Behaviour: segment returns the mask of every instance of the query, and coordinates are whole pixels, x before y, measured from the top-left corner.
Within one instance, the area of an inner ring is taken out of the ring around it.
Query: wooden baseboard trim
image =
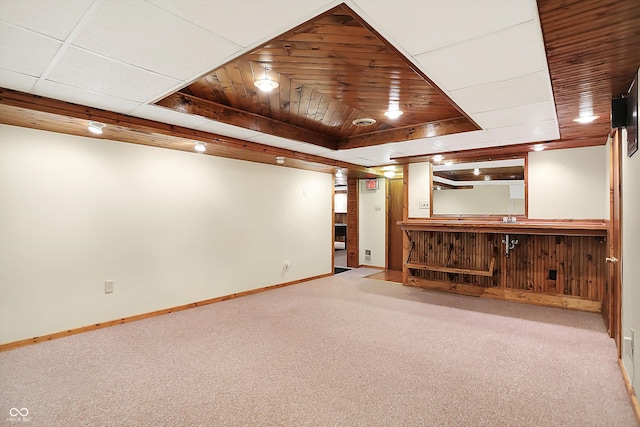
[[[632,406],[638,422],[640,425],[640,405],[634,391],[633,387],[624,367],[624,365],[621,359],[618,359],[618,364],[620,368],[627,391],[631,401]]]
[[[0,352],[6,351],[38,343],[104,328],[158,316],[215,303],[272,290],[326,277],[332,276],[334,272],[293,281],[269,286],[222,296],[169,308],[99,323],[46,335],[3,344],[0,345]]]
[[[588,300],[571,296],[547,294],[543,294],[521,290],[497,288],[495,287],[487,288],[479,286],[442,281],[428,280],[410,276],[406,285],[432,290],[465,295],[497,299],[516,302],[545,306],[597,313],[601,313],[602,303],[599,301]]]

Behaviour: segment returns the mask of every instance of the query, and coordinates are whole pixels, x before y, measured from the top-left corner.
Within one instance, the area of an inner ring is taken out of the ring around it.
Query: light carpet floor
[[[616,350],[599,315],[431,292],[362,277],[376,272],[370,269],[355,269],[339,275],[193,309],[0,353],[0,424],[19,425],[9,417],[10,408],[28,408],[30,426],[538,426],[637,426],[616,360]]]

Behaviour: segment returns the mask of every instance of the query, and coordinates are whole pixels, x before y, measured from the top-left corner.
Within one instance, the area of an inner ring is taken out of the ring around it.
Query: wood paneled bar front
[[[398,223],[405,234],[403,249],[404,260],[403,270],[404,284],[434,290],[594,312],[600,312],[608,281],[607,254],[607,223],[603,221],[540,221],[524,220],[513,224],[495,221],[451,220],[435,220],[411,220]]]

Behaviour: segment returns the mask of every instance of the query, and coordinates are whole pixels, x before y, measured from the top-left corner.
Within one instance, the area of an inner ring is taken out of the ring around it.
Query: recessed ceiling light
[[[197,142],[194,147],[194,148],[196,151],[201,153],[206,151],[206,147],[205,143],[201,142]]]
[[[88,125],[88,130],[93,133],[99,135],[103,133],[103,127],[104,129],[107,125],[103,123],[99,122],[91,121]]]
[[[599,118],[599,116],[590,115],[588,116],[582,116],[575,119],[573,119],[573,121],[578,123],[585,124],[590,123]]]
[[[473,174],[474,172],[474,175],[478,176],[480,174],[480,170],[477,168],[475,168]]]
[[[395,119],[399,117],[403,114],[403,111],[399,110],[388,110],[383,114],[391,119]]]
[[[254,85],[264,92],[270,92],[274,89],[278,87],[279,87],[279,83],[277,81],[267,78],[263,78],[254,81]]]
[[[279,164],[284,164],[285,162],[285,157],[280,156],[276,156],[276,163]]]
[[[544,146],[543,144],[537,144],[533,146],[533,151],[540,152],[538,151],[543,151],[545,147]]]
[[[434,156],[433,157],[433,161],[437,162],[441,162],[443,160],[443,156],[439,154]]]
[[[391,170],[389,170],[384,172],[384,176],[387,178],[393,178],[395,176],[395,172]]]

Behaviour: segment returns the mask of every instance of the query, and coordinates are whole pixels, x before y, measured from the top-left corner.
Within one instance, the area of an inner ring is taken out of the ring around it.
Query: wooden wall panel
[[[595,301],[603,301],[607,278],[605,264],[605,259],[608,246],[605,238],[601,236],[525,235],[509,235],[519,241],[516,247],[510,251],[509,258],[505,256],[505,246],[502,240],[504,235],[495,233],[449,232],[409,230],[409,236],[414,245],[407,262],[480,271],[488,271],[492,257],[495,261],[493,275],[489,277],[473,274],[411,269],[411,276],[432,281],[442,281],[488,288],[496,287],[542,294],[569,296]]]

